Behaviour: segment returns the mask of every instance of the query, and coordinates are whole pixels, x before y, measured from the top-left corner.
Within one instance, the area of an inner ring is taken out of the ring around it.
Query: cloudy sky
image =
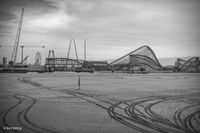
[[[200,0],[0,0],[0,45],[14,45],[14,44],[21,8],[25,8],[24,17],[20,41],[20,44],[25,45],[45,45],[45,49],[37,48],[24,48],[24,56],[29,55],[29,62],[33,63],[37,51],[41,52],[43,61],[48,54],[48,49],[54,49],[56,57],[66,57],[70,39],[72,38],[76,40],[79,58],[83,58],[83,39],[87,39],[87,59],[104,60],[115,59],[143,45],[148,45],[153,49],[158,58],[173,57],[199,56],[200,44],[200,17],[199,13],[200,7]],[[2,47],[0,50],[0,54],[1,58],[6,55],[9,61],[11,59],[12,47]],[[18,60],[20,59],[21,49],[18,50]],[[70,54],[71,58],[74,55],[73,51]]]

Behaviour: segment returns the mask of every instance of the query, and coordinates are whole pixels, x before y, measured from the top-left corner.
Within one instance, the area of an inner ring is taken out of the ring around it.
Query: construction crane
[[[23,45],[19,46],[21,47],[21,60],[20,64],[21,62],[23,66],[23,59],[24,61],[23,54],[24,50],[22,49],[27,48],[43,48],[46,46],[31,45],[33,46],[29,45]],[[8,45],[0,45],[0,49],[2,47],[14,47],[16,46]],[[15,61],[15,63],[16,63],[16,62]]]
[[[16,36],[14,45],[12,53],[11,60],[9,64],[15,64],[16,62],[17,55],[19,43],[21,30],[23,20],[24,8],[22,8],[22,10],[19,22]]]

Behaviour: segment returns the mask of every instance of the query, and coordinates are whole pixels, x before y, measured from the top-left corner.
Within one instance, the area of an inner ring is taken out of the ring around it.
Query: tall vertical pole
[[[84,59],[86,62],[86,39],[84,39]]]
[[[80,90],[80,74],[78,77],[78,90]]]

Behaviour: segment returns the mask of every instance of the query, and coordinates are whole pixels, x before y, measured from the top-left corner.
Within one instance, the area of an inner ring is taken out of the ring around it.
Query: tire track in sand
[[[0,113],[1,118],[3,123],[2,124],[3,127],[0,127],[2,132],[8,133],[12,132],[21,133],[21,131],[15,130],[4,130],[3,126],[4,127],[12,127],[11,120],[9,120],[9,115],[14,116],[16,115],[16,118],[12,118],[17,120],[16,121],[18,124],[15,126],[20,127],[18,126],[19,124],[22,128],[23,131],[23,129],[28,132],[39,133],[59,133],[59,132],[48,129],[35,124],[28,118],[28,114],[31,109],[35,104],[37,101],[36,99],[29,96],[18,94],[13,95],[15,96],[9,95],[8,96],[17,100],[18,102],[12,106],[10,107],[9,107],[1,112]]]
[[[170,96],[164,96],[150,97],[142,98],[127,100],[118,100],[117,104],[115,100],[115,102],[108,101],[97,96],[91,94],[87,94],[83,92],[79,92],[74,90],[66,90],[66,92],[62,92],[63,93],[69,94],[74,96],[85,100],[98,106],[107,111],[111,118],[112,118],[124,125],[141,132],[144,133],[182,133],[195,133],[196,129],[194,131],[194,128],[192,124],[192,120],[195,115],[196,120],[200,120],[198,119],[200,115],[198,114],[193,113],[183,120],[182,120],[180,115],[183,111],[187,109],[187,107],[178,111],[177,111],[173,114],[172,114],[175,122],[173,122],[163,116],[152,110],[152,107],[168,100],[183,99],[181,98],[186,97],[186,95]],[[40,89],[49,89],[49,90],[61,92],[61,91],[55,89],[46,85],[41,84],[30,80],[30,78],[23,78],[18,80],[27,83],[36,87]],[[189,127],[190,127],[189,130],[184,128],[182,128],[183,123]],[[187,97],[192,97],[192,95],[187,95]]]

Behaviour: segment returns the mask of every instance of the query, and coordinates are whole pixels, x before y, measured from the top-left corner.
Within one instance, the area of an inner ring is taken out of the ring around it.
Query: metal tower
[[[72,39],[71,38],[69,47],[68,51],[67,58],[69,58],[69,55],[71,47],[72,42],[73,42],[75,50],[76,55],[76,59],[78,62],[78,56],[77,51],[76,44],[74,39]]]

